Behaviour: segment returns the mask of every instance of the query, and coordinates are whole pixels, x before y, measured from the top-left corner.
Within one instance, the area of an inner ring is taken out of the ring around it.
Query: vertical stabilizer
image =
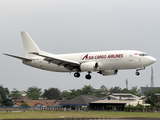
[[[37,55],[30,54],[28,53],[35,52],[39,53],[40,51],[40,50],[36,44],[32,39],[27,32],[21,32],[21,35],[23,43],[25,53],[25,57],[28,58],[30,58],[35,56]]]

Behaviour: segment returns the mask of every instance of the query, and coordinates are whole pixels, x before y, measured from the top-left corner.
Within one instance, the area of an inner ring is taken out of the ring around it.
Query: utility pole
[[[128,79],[126,79],[126,89],[128,89]]]
[[[154,80],[153,73],[153,67],[151,67],[151,87],[154,87],[154,83],[153,78]]]

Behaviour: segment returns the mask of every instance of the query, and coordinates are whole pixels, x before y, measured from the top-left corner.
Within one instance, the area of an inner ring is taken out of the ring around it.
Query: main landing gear
[[[77,73],[74,73],[74,77],[80,78],[78,77],[80,77],[80,73],[79,72],[75,72]]]
[[[91,79],[91,77],[90,73],[92,72],[88,72],[88,74],[84,77],[89,80]]]
[[[84,77],[89,80],[91,79],[91,77],[90,73],[92,72],[88,72],[88,74]],[[79,78],[80,77],[80,73],[79,72],[75,72],[74,75],[74,77]]]

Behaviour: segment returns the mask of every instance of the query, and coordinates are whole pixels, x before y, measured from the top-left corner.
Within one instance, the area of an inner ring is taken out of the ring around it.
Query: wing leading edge
[[[60,58],[47,55],[40,53],[34,52],[30,52],[30,54],[33,54],[39,56],[44,57],[44,60],[47,61],[49,62],[47,63],[53,63],[59,66],[63,66],[68,69],[70,70],[77,69],[78,72],[80,69],[80,63],[78,62],[65,59]]]
[[[4,54],[4,55],[16,58],[22,60],[29,61],[33,61],[30,59],[21,57],[13,55],[8,54]]]

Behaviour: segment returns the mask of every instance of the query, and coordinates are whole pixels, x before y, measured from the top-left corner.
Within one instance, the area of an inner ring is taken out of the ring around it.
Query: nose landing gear
[[[140,75],[140,74],[137,70],[135,74],[138,76]]]

